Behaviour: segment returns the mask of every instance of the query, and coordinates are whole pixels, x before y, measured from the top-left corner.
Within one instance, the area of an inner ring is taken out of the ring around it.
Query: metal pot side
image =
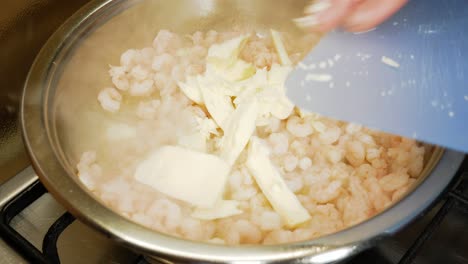
[[[265,262],[306,261],[312,263],[328,263],[356,253],[365,248],[384,235],[393,233],[409,222],[431,204],[451,181],[463,159],[464,154],[434,147],[427,158],[426,166],[417,186],[412,192],[390,208],[363,223],[336,233],[310,241],[282,245],[262,246],[242,246],[230,247],[183,240],[149,230],[119,215],[100,203],[76,181],[74,166],[77,160],[77,153],[72,152],[66,137],[73,133],[92,133],[92,127],[67,129],[66,122],[74,122],[79,119],[86,119],[88,114],[99,106],[89,98],[106,83],[107,63],[116,61],[124,50],[131,47],[138,47],[143,43],[151,43],[153,36],[161,29],[165,28],[181,33],[214,28],[220,30],[236,25],[254,29],[274,28],[299,33],[289,20],[300,13],[306,1],[262,0],[251,1],[243,0],[227,1],[217,0],[176,0],[172,1],[156,0],[96,0],[88,4],[67,21],[49,40],[36,59],[30,71],[24,90],[22,102],[22,123],[25,142],[35,170],[46,187],[70,212],[86,223],[112,238],[143,254],[166,260],[185,261],[219,262],[258,261]],[[308,47],[319,38],[313,35],[309,40]],[[308,48],[298,47],[306,52]]]

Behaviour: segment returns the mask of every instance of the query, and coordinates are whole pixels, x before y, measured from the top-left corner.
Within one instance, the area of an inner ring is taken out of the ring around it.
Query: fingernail
[[[311,15],[302,17],[294,19],[293,20],[293,21],[298,27],[307,29],[308,28],[318,25],[318,21],[316,16],[314,15]]]
[[[314,1],[314,3],[310,5],[305,8],[305,13],[308,14],[313,14],[321,12],[327,10],[329,7],[330,9],[331,4],[329,0],[317,0],[319,1]]]

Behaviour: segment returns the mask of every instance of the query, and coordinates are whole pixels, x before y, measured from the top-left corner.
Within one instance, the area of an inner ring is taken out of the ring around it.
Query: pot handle
[[[32,167],[33,166],[29,166],[0,186],[0,209],[2,208],[12,199],[35,184],[39,180],[37,176]]]

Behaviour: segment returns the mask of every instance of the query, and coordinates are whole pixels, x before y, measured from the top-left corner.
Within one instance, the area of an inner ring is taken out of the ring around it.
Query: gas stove
[[[121,246],[77,220],[58,203],[41,184],[30,165],[21,140],[21,133],[18,123],[19,101],[23,83],[29,68],[35,56],[49,35],[69,16],[88,0],[63,1],[57,0],[18,0],[6,2],[0,12],[0,89],[0,263],[7,263],[140,263],[147,263],[143,257]],[[417,263],[429,264],[434,263],[468,263],[468,157],[450,186],[428,210],[409,225],[395,234],[381,241],[374,247],[344,262],[346,263],[372,264]]]
[[[3,263],[85,263],[131,263],[140,264],[147,263],[144,258],[122,247],[91,229],[76,219],[59,204],[52,197],[38,180],[32,168],[28,167],[0,186],[0,205],[2,209],[0,215],[0,257]],[[453,183],[439,199],[432,208],[398,233],[379,242],[376,247],[370,249],[345,262],[351,264],[381,263],[396,264],[422,263],[426,264],[437,263],[468,263],[468,162],[464,163]]]

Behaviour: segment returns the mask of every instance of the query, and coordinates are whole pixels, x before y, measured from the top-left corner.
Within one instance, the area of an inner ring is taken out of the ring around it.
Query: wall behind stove
[[[0,11],[0,184],[26,167],[29,163],[20,134],[19,117],[20,99],[23,85],[30,67],[37,53],[53,32],[71,15],[90,0],[11,0],[9,1],[2,1]]]

